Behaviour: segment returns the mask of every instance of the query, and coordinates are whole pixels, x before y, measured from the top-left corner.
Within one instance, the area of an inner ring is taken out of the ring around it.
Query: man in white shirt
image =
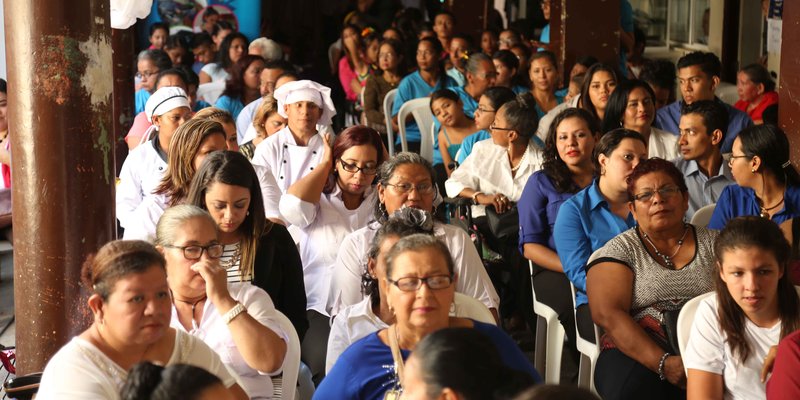
[[[686,215],[689,220],[699,208],[716,202],[725,187],[730,184],[734,183],[729,167],[722,157],[721,146],[724,140],[728,124],[728,113],[725,106],[714,100],[702,100],[688,104],[683,107],[679,125],[680,134],[679,143],[681,157],[673,161],[678,168],[683,173],[689,192],[689,206]]]

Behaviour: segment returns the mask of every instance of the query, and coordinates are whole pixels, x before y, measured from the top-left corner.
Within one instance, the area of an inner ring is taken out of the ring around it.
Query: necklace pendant
[[[759,216],[766,219],[770,219],[770,214],[767,212],[762,210]]]

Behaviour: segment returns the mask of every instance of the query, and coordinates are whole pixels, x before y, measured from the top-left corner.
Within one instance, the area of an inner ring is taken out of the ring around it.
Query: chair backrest
[[[396,97],[397,93],[397,89],[391,89],[386,95],[383,102],[383,109],[385,117],[386,128],[387,132],[388,144],[388,151],[390,156],[394,156],[395,151],[394,144],[394,133],[392,125],[392,112],[394,101]]]
[[[198,85],[197,94],[197,98],[205,101],[212,105],[214,105],[222,94],[225,88],[226,83],[225,80],[221,80],[217,81]]]
[[[457,317],[468,318],[481,322],[489,324],[496,325],[496,321],[488,308],[478,300],[462,293],[455,293],[454,302],[454,311],[452,314]]]
[[[691,224],[693,225],[705,227],[708,225],[715,209],[715,203],[713,203],[702,207],[695,212],[691,219]]]
[[[400,132],[402,151],[408,151],[408,147],[406,135],[406,119],[410,114],[414,117],[421,134],[421,140],[420,155],[431,161],[433,157],[432,133],[433,115],[430,109],[430,99],[426,97],[408,100],[401,107],[398,114],[398,123]],[[428,153],[424,152],[427,143]]]
[[[695,297],[684,304],[678,316],[678,330],[677,334],[679,347],[681,354],[685,354],[685,350],[688,343],[689,336],[697,309],[701,301],[716,294],[712,291]]]
[[[295,395],[297,391],[297,386],[298,376],[300,369],[300,341],[296,331],[291,322],[284,314],[275,309],[273,318],[279,324],[281,328],[289,337],[289,341],[287,344],[287,352],[283,364],[280,389],[275,388],[275,398],[279,398],[285,400],[295,400]]]

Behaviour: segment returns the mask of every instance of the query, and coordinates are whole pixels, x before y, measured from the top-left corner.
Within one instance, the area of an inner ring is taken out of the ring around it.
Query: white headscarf
[[[152,123],[152,117],[162,115],[176,108],[183,107],[191,108],[188,96],[182,88],[174,86],[170,86],[168,87],[163,87],[152,94],[146,103],[145,107],[145,111],[148,121]]]
[[[330,96],[331,90],[330,88],[309,80],[301,80],[286,83],[275,90],[274,96],[278,103],[278,114],[285,118],[288,118],[283,106],[303,101],[307,101],[312,102],[321,108],[322,112],[320,118],[317,122],[318,125],[330,125],[332,121],[331,118],[336,115],[336,111]]]

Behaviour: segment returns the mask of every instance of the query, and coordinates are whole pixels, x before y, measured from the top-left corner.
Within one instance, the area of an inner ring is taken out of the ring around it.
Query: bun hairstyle
[[[81,280],[89,293],[98,295],[106,302],[112,292],[117,281],[129,275],[142,273],[155,266],[165,271],[166,261],[153,245],[147,242],[138,240],[116,240],[103,245],[95,254],[89,256],[82,266],[81,273]]]
[[[426,385],[428,398],[436,398],[445,388],[449,388],[466,400],[509,399],[534,384],[533,378],[523,372],[511,369],[505,365],[497,349],[490,339],[476,329],[464,328],[445,328],[427,335],[417,346],[411,356],[415,359],[416,365],[419,369],[419,374]]]
[[[129,373],[128,377],[121,390],[121,400],[168,400],[175,399],[192,400],[199,399],[205,390],[216,385],[224,384],[219,378],[202,368],[185,364],[177,364],[164,367],[148,362],[142,362],[133,366]]]
[[[515,99],[503,105],[502,107],[508,126],[507,128],[515,130],[519,136],[530,139],[534,136],[538,128],[539,118],[536,109],[536,100],[530,92],[526,92],[522,94],[517,95]]]

